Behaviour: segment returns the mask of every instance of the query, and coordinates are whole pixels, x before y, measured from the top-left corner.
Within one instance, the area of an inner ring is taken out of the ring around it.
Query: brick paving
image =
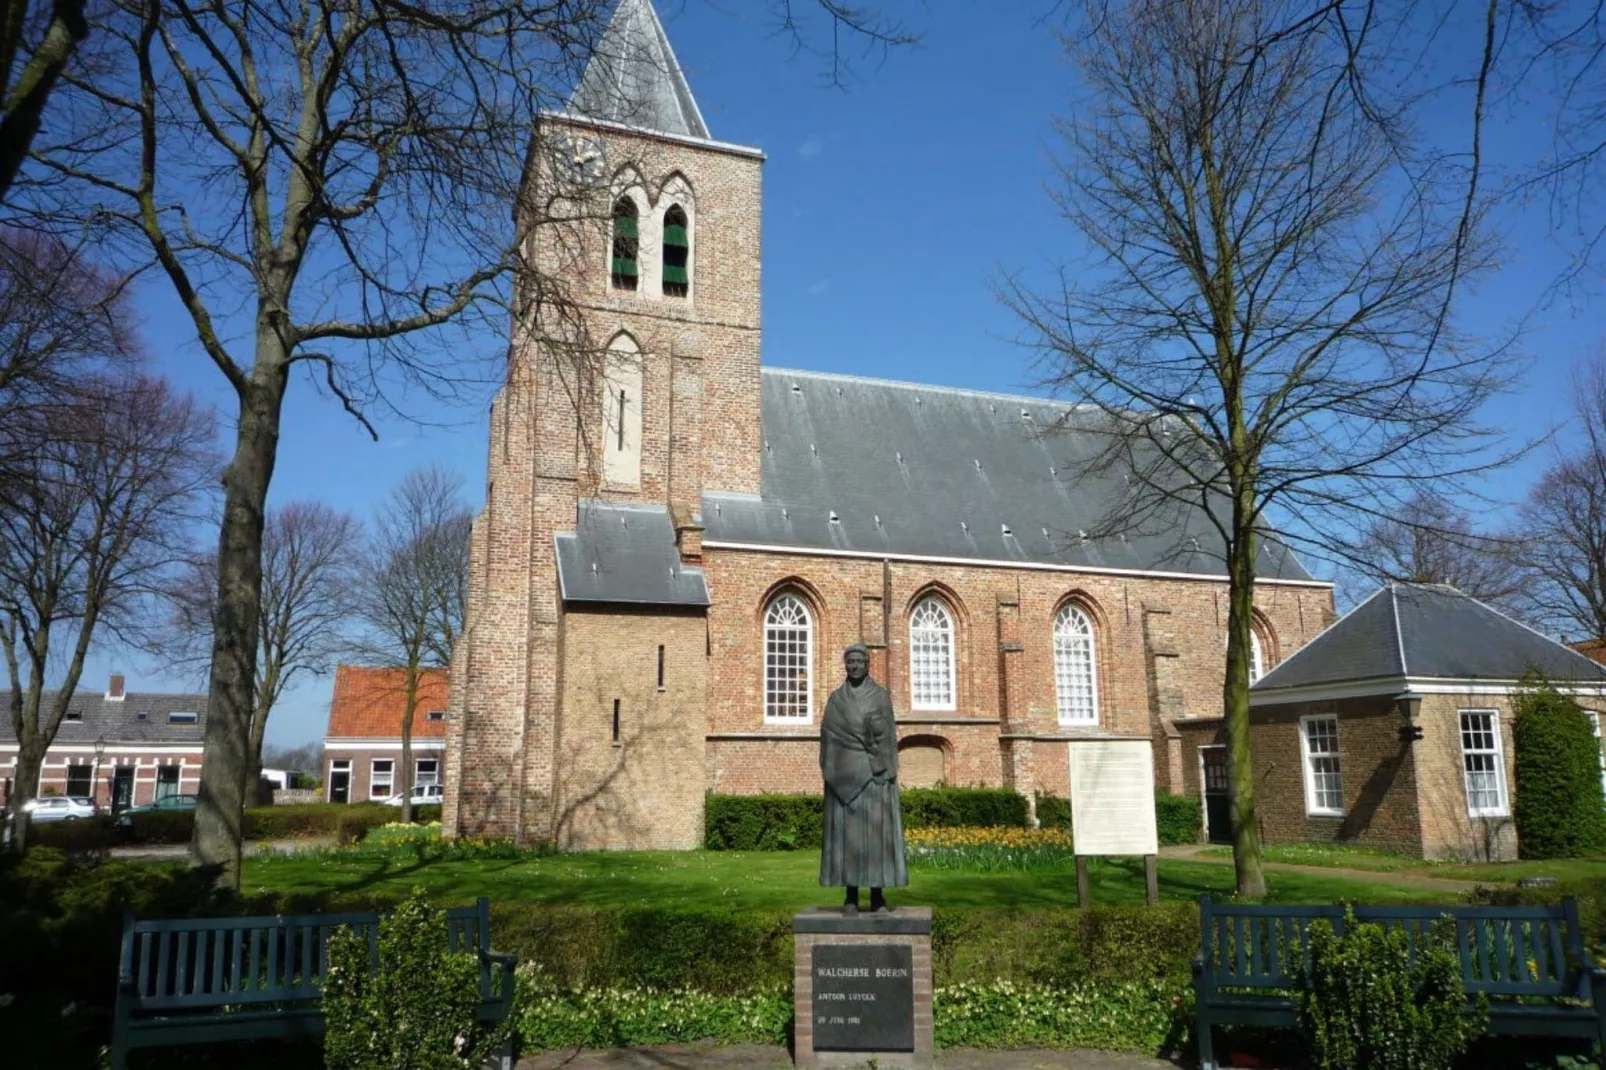
[[[790,1070],[793,1064],[786,1048],[752,1045],[719,1046],[709,1045],[676,1045],[656,1047],[550,1052],[522,1057],[516,1070]],[[1179,1064],[1139,1055],[1091,1051],[981,1050],[938,1050],[935,1065],[942,1070],[1175,1070]]]

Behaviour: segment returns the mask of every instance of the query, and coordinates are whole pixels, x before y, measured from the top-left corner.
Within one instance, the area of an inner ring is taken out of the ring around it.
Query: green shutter
[[[665,264],[663,271],[663,282],[670,284],[689,284],[689,278],[685,267]]]
[[[638,273],[636,261],[632,258],[613,257],[612,262],[612,273],[616,275],[635,277]]]
[[[688,246],[687,230],[684,225],[670,224],[665,226],[664,239],[666,245],[684,247]]]
[[[635,239],[638,235],[638,218],[634,215],[615,215],[614,220],[614,237],[619,238],[628,238]]]

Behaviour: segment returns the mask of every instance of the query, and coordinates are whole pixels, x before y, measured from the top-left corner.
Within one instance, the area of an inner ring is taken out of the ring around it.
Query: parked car
[[[44,823],[94,817],[98,812],[98,807],[92,799],[82,796],[45,796],[30,801],[25,808],[30,812],[30,818],[33,823]]]
[[[126,828],[132,824],[131,815],[141,813],[160,811],[193,811],[197,805],[198,796],[194,794],[174,794],[159,797],[152,803],[123,810],[119,815],[117,824]]]
[[[440,805],[443,801],[443,787],[438,784],[423,784],[412,787],[412,802],[414,806],[425,805]],[[383,805],[398,807],[403,806],[403,797],[401,793],[396,793],[382,800]]]

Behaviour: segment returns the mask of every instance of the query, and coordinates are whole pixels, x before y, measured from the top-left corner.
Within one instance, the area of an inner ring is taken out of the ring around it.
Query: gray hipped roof
[[[199,747],[203,741],[208,696],[199,694],[126,693],[121,701],[106,698],[102,692],[80,686],[74,693],[68,707],[68,716],[79,715],[79,720],[64,719],[55,740],[57,745],[92,745],[103,735],[108,744],[163,743],[192,743]],[[0,690],[0,743],[16,743],[10,712],[11,692]],[[169,714],[180,711],[198,714],[194,724],[169,724]],[[46,691],[42,697],[42,712],[55,702],[56,691]]]
[[[1606,667],[1447,585],[1391,583],[1384,586],[1254,684],[1254,693],[1370,680],[1397,681],[1402,677],[1465,680],[1513,681],[1534,667],[1555,683],[1606,683]]]
[[[710,135],[651,0],[620,0],[568,104],[568,113],[657,132],[708,139]]]
[[[682,565],[668,509],[661,505],[582,500],[579,506],[575,531],[556,534],[557,561],[562,598],[570,602],[587,602],[703,606],[711,604],[702,569]]]
[[[702,499],[706,541],[785,547],[1219,576],[1225,574],[1220,537],[1199,510],[1177,506],[1176,515],[1123,538],[1085,539],[1080,534],[1095,529],[1126,490],[1119,474],[1087,476],[1088,462],[1102,446],[1090,429],[1097,412],[1080,413],[1050,401],[820,373],[765,368],[762,373],[762,474],[760,496],[706,493]],[[1309,580],[1309,575],[1286,546],[1266,538],[1257,567],[1262,578]]]

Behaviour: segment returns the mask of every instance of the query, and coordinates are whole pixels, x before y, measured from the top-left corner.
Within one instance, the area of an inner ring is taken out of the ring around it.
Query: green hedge
[[[29,830],[33,843],[75,852],[104,850],[123,845],[181,844],[191,842],[194,816],[191,810],[145,811],[129,815],[131,826],[119,826],[108,816],[35,825]],[[248,840],[287,839],[315,836],[346,837],[346,843],[359,838],[369,829],[400,820],[400,809],[376,804],[313,803],[288,806],[253,807],[246,810],[246,833]],[[439,821],[439,805],[415,807],[415,822]]]
[[[1514,697],[1515,786],[1513,811],[1521,856],[1526,859],[1570,858],[1592,854],[1606,848],[1606,818],[1600,777],[1601,745],[1577,701],[1562,694],[1536,673],[1529,672]]]
[[[820,848],[824,807],[822,795],[708,795],[705,814],[705,847],[710,850],[795,850]],[[1027,799],[1011,789],[944,789],[906,789],[901,793],[904,827],[1025,827],[1028,822]],[[1160,844],[1169,845],[1198,842],[1202,813],[1198,799],[1156,791],[1156,814]],[[1069,799],[1039,793],[1035,801],[1039,826],[1069,830],[1072,825]]]
[[[821,842],[823,818],[823,797],[818,795],[708,795],[705,816],[705,846],[711,850],[791,850],[819,848]],[[1026,797],[1007,789],[942,788],[938,789],[905,789],[901,794],[904,827],[1024,827],[1028,821]]]

